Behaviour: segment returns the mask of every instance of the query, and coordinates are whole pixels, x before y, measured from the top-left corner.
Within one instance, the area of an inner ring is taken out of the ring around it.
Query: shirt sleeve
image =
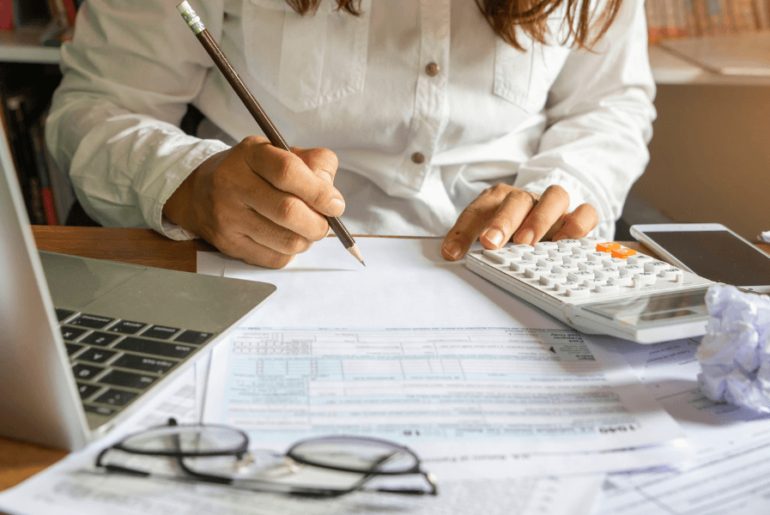
[[[625,199],[632,185],[642,174],[649,160],[647,145],[652,136],[652,123],[656,115],[652,101],[656,90],[649,63],[647,44],[647,33],[643,2],[626,0],[609,30],[591,52],[584,50],[572,51],[550,91],[546,111],[548,127],[542,136],[536,154],[521,166],[515,184],[533,193],[543,193],[549,185],[557,184],[565,188],[571,199],[570,211],[582,203],[589,203],[597,209],[600,220],[594,233],[610,240],[614,234],[614,223],[621,215]]]
[[[140,2],[125,0],[88,0],[79,11],[75,39],[62,47],[63,81],[54,96],[46,127],[46,143],[58,165],[70,175],[79,201],[90,216],[105,226],[150,227],[173,239],[188,239],[195,236],[163,219],[162,210],[167,199],[199,164],[212,155],[228,148],[223,142],[188,137],[178,127],[188,104],[197,96],[211,66],[210,60],[175,8],[175,2]],[[221,34],[222,0],[190,1],[216,39]]]

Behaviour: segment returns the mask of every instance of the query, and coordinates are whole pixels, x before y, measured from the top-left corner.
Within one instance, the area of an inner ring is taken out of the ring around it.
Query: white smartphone
[[[749,242],[721,224],[644,224],[632,226],[630,230],[632,236],[658,254],[680,267],[702,277],[717,282],[733,285],[752,292],[770,293],[770,257]]]

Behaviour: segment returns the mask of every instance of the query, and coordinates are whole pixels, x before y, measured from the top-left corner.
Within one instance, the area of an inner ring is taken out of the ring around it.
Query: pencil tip
[[[361,261],[362,265],[366,267],[365,263],[363,260]]]
[[[357,244],[354,244],[354,245],[348,248],[347,247],[348,252],[352,254],[358,261],[365,265],[362,257],[358,249]]]

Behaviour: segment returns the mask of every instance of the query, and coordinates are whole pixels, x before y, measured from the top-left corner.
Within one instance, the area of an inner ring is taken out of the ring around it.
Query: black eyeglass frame
[[[391,441],[368,437],[340,435],[300,440],[291,446],[284,456],[299,464],[348,473],[363,474],[362,478],[346,489],[318,488],[292,485],[288,490],[272,489],[268,485],[278,486],[278,482],[256,479],[248,479],[249,484],[262,485],[266,488],[251,488],[252,490],[275,493],[316,497],[336,497],[363,489],[364,485],[376,476],[392,476],[421,475],[430,486],[430,490],[375,488],[370,491],[411,495],[437,495],[438,491],[434,477],[421,468],[421,460],[411,449]],[[198,481],[231,486],[242,481],[231,477],[203,473],[190,469],[184,462],[184,458],[222,457],[232,456],[239,460],[248,453],[249,439],[245,432],[231,426],[212,424],[179,425],[172,417],[167,425],[154,427],[128,435],[116,444],[102,450],[97,457],[95,465],[108,471],[149,478],[152,474],[148,472],[103,462],[107,453],[112,450],[118,450],[130,454],[173,458],[185,474]],[[364,470],[318,463],[303,458],[293,453],[295,449],[310,442],[320,442],[331,439],[355,442],[365,442],[382,444],[409,455],[414,459],[415,464],[412,468],[401,471],[386,471],[377,469],[388,457],[376,463],[368,470]],[[159,450],[145,451],[124,446],[125,441],[149,431],[160,429],[165,427],[204,428],[218,428],[239,433],[243,439],[243,443],[229,450],[205,451],[167,451]]]

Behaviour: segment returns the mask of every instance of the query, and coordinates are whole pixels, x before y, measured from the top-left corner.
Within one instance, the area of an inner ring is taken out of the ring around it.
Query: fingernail
[[[486,239],[495,246],[498,247],[502,244],[503,234],[499,229],[491,229],[486,231],[482,237]]]
[[[532,243],[534,239],[534,234],[532,230],[526,230],[519,238],[519,242],[517,243],[521,244],[532,245]]]
[[[328,213],[333,216],[339,216],[344,211],[345,205],[343,201],[339,199],[335,198],[330,203],[327,208]]]
[[[459,245],[455,241],[451,241],[445,245],[443,249],[445,254],[455,260],[460,257],[461,249]]]

